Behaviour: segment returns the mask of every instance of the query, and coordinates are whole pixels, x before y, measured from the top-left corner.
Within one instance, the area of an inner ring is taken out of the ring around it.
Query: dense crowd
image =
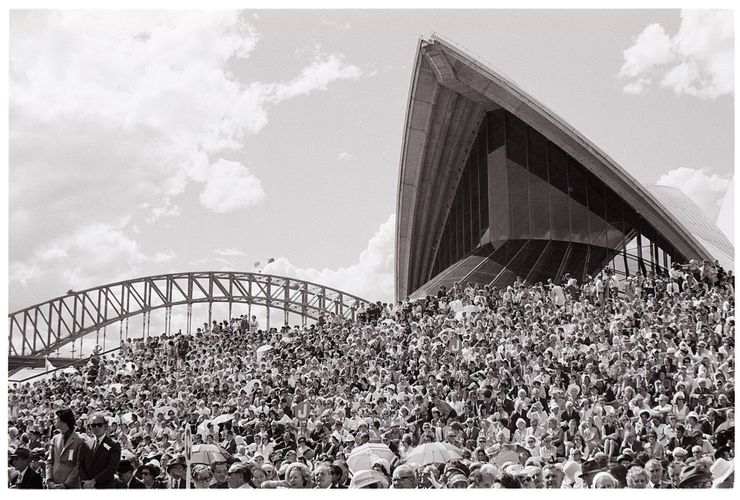
[[[262,330],[254,317],[204,324],[197,332],[126,340],[118,354],[94,355],[83,369],[58,372],[50,379],[9,387],[10,486],[17,487],[74,488],[183,488],[187,482],[195,488],[661,488],[732,487],[734,480],[734,276],[713,262],[691,262],[659,274],[648,273],[619,278],[608,271],[580,282],[566,275],[560,283],[526,285],[519,280],[504,288],[458,285],[423,299],[359,308],[353,322],[330,314],[309,326]]]

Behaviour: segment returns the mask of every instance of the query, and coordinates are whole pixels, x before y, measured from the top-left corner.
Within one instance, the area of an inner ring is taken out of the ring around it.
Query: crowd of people
[[[581,282],[566,275],[561,282],[530,285],[519,280],[504,288],[461,283],[422,299],[360,308],[352,321],[328,314],[309,326],[261,329],[254,317],[215,322],[193,332],[126,340],[118,353],[94,357],[81,369],[60,371],[48,379],[9,387],[10,487],[25,488],[266,488],[666,488],[731,487],[734,483],[734,276],[713,262],[692,262],[663,273],[647,273],[621,278],[607,271]]]

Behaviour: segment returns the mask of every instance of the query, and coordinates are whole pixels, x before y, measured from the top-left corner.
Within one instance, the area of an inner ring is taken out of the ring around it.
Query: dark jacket
[[[42,478],[40,474],[35,471],[30,467],[28,467],[25,472],[22,481],[15,486],[18,489],[42,489],[43,487]]]
[[[95,451],[93,449],[95,441],[94,440],[85,446],[80,471],[80,478],[83,482],[88,480],[95,479],[95,488],[99,489],[116,488],[115,475],[117,471],[121,457],[121,445],[106,435]]]
[[[137,478],[133,476],[130,482],[127,484],[119,479],[116,480],[116,488],[121,489],[146,489],[146,488],[142,481]]]

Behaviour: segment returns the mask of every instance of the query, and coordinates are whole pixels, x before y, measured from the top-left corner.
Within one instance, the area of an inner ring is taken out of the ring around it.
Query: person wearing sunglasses
[[[143,465],[139,467],[139,474],[144,485],[148,489],[165,489],[165,485],[156,478],[160,475],[160,470],[158,466],[151,462]]]
[[[116,488],[115,475],[118,469],[121,458],[121,446],[108,435],[108,423],[103,413],[94,413],[90,419],[89,426],[94,439],[86,447],[80,470],[80,477],[83,489],[99,489]]]
[[[415,471],[411,466],[403,464],[405,465],[400,465],[393,471],[391,488],[396,489],[415,489],[417,486],[417,480]]]

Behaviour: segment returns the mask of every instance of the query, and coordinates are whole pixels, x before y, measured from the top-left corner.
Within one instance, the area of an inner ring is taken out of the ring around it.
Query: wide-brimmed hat
[[[30,460],[32,455],[30,450],[28,448],[22,447],[18,447],[10,456],[9,458],[13,459],[14,458],[18,458],[28,460]]]
[[[724,482],[730,475],[734,473],[734,462],[719,458],[714,463],[711,467],[710,471],[712,475],[713,483],[713,488],[719,487],[717,486]]]
[[[185,456],[181,454],[174,456],[173,458],[167,465],[167,471],[168,471],[174,466],[178,465],[182,465],[183,467],[187,467],[187,461]]]
[[[692,465],[683,470],[680,477],[679,488],[692,488],[701,483],[712,480],[712,474],[702,463],[697,465]]]

